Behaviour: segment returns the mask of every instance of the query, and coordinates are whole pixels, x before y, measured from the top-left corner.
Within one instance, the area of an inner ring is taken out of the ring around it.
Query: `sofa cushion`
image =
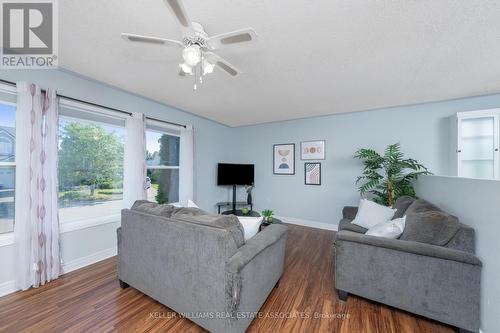
[[[393,218],[393,220],[400,218],[402,218],[405,214],[407,210],[413,203],[416,199],[416,198],[408,196],[402,196],[397,199],[393,208],[395,208],[396,212]]]
[[[368,229],[362,227],[351,223],[353,221],[350,219],[343,218],[339,223],[338,229],[339,231],[344,230],[352,231],[353,232],[360,233],[364,234]]]
[[[194,216],[209,215],[208,213],[199,208],[195,207],[174,207],[172,214],[172,218],[186,216]]]
[[[179,214],[173,214],[171,219],[192,223],[214,227],[218,228],[225,229],[230,233],[234,240],[238,248],[245,244],[244,233],[243,227],[237,217],[233,215],[211,215],[204,212],[204,214],[197,214],[201,212],[194,210],[190,212],[199,215]],[[182,208],[185,209],[197,209],[195,208]]]
[[[424,200],[418,199],[406,210],[406,226],[404,231],[400,238],[402,240],[414,241],[424,243],[441,246],[445,245],[450,241],[460,228],[458,221],[458,218],[443,211],[434,205]]]
[[[170,218],[174,211],[175,207],[171,205],[160,204],[152,202],[145,200],[138,200],[132,205],[131,210],[137,211],[153,215],[166,217]]]

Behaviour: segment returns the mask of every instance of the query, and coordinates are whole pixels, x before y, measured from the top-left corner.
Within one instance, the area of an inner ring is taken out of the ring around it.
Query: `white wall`
[[[482,180],[449,177],[427,176],[419,179],[417,183],[417,195],[435,204],[448,212],[459,217],[461,222],[474,228],[476,233],[476,253],[483,263],[481,285],[481,328],[484,333],[491,333],[498,332],[500,325],[500,197],[500,181]]]

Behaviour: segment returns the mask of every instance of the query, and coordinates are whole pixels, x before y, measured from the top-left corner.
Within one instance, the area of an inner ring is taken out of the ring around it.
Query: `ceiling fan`
[[[203,76],[212,73],[216,66],[233,77],[238,75],[242,72],[230,63],[213,52],[212,51],[217,49],[255,41],[257,37],[255,31],[251,28],[246,28],[226,33],[219,34],[211,37],[206,33],[202,25],[189,19],[181,0],[164,0],[167,6],[175,17],[181,28],[182,34],[182,41],[128,33],[122,33],[122,37],[131,42],[139,42],[151,44],[158,44],[182,49],[182,55],[184,62],[180,64],[180,70],[179,75],[183,76],[190,75],[194,75],[194,90],[197,90],[197,82],[203,83]]]

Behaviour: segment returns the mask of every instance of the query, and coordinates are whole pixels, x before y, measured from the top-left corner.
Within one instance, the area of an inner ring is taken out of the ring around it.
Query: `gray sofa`
[[[481,273],[481,262],[474,254],[474,230],[466,225],[459,223],[457,218],[441,210],[428,202],[407,197],[401,197],[396,203],[397,210],[395,218],[406,215],[406,227],[399,239],[392,239],[363,235],[368,230],[350,223],[356,217],[357,207],[345,207],[336,237],[335,264],[335,284],[340,299],[346,300],[349,293],[382,303],[458,327],[462,331],[479,332],[480,277]]]
[[[170,205],[159,205],[145,201],[137,201],[131,209],[122,210],[121,226],[118,230],[118,275],[121,287],[131,286],[190,319],[202,327],[212,332],[244,332],[270,293],[277,284],[283,272],[287,229],[286,225],[272,225],[260,232],[245,243],[241,225],[235,216],[210,215],[196,208],[176,208]]]

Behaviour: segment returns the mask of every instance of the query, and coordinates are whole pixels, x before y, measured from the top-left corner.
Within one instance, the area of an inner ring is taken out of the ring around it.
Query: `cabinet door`
[[[499,143],[498,132],[498,115],[459,118],[458,123],[458,135],[459,139],[458,152],[458,176],[470,178],[498,179],[499,175],[498,156],[498,147]]]

